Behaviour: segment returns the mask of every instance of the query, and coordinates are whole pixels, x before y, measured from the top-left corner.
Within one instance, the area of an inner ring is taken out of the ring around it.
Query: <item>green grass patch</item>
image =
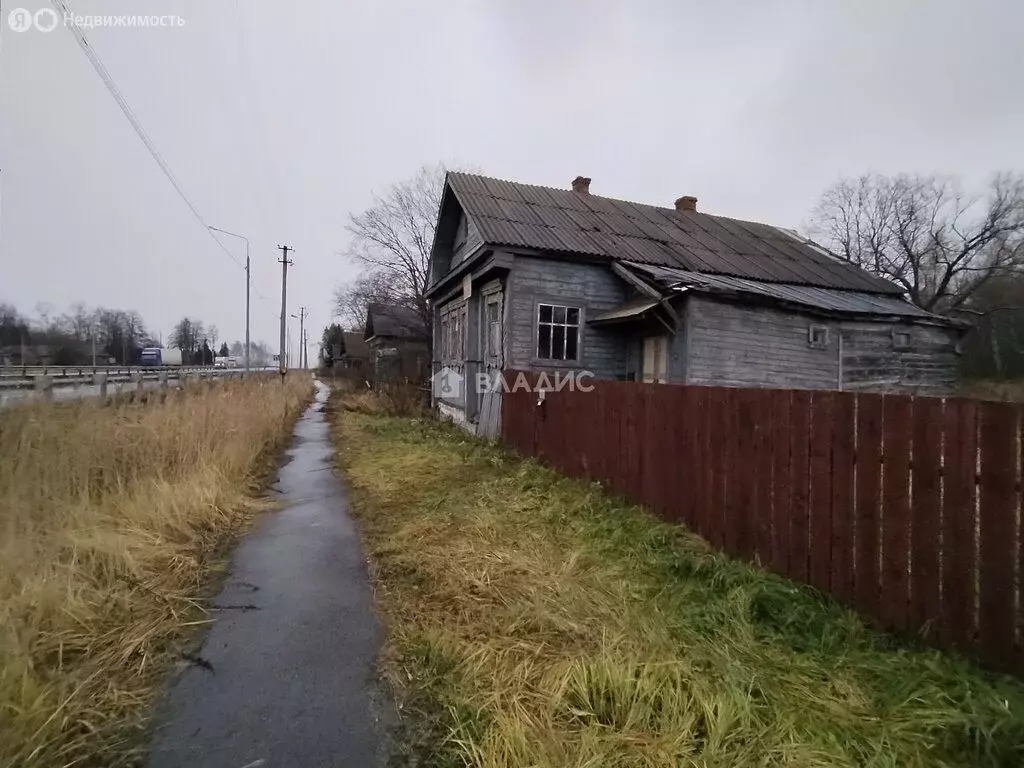
[[[988,675],[961,659],[901,644],[864,627],[856,616],[814,591],[713,552],[702,539],[611,498],[597,485],[569,479],[434,421],[398,419],[333,409],[340,462],[353,488],[355,511],[369,551],[378,601],[389,632],[384,668],[398,696],[403,763],[410,765],[512,767],[753,766],[1018,766],[1024,764],[1024,686],[1012,679]]]

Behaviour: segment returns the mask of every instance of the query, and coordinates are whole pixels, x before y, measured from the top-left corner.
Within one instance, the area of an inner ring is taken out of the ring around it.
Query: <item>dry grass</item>
[[[437,423],[383,418],[338,409],[332,413],[373,568],[378,601],[388,626],[387,672],[400,699],[405,764],[434,766],[618,768],[664,766],[1012,766],[1024,764],[1024,686],[1010,679],[990,677],[964,662],[936,652],[903,647],[866,629],[854,616],[812,591],[711,552],[700,539],[612,500],[596,485],[566,479]]]
[[[366,389],[345,394],[340,405],[347,410],[370,415],[426,418],[430,416],[429,397],[421,388],[411,385],[395,385],[377,390]]]
[[[271,459],[290,436],[291,428],[312,388],[309,379],[294,377],[284,386],[278,381],[224,382],[135,403],[125,401],[105,406],[93,400],[61,405],[38,404],[0,411],[0,766],[136,765],[155,687],[190,627],[202,626],[206,618],[200,600],[227,544],[259,510],[270,504],[255,497]]]

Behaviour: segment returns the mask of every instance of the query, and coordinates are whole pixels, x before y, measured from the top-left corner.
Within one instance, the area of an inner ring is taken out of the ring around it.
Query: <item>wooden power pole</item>
[[[299,351],[299,367],[306,369],[305,348],[304,320],[308,313],[306,308],[302,306],[299,313],[300,325],[299,341],[301,345]]]
[[[280,324],[280,337],[279,370],[283,380],[287,370],[286,345],[287,299],[287,274],[288,266],[293,263],[288,258],[288,252],[293,249],[287,245],[277,247],[282,251],[283,255],[279,261],[282,265],[282,290]]]

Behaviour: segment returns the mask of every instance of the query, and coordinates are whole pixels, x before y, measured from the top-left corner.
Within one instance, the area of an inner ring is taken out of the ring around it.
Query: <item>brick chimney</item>
[[[691,196],[682,196],[675,201],[675,209],[679,212],[697,212],[697,197]]]
[[[591,182],[590,178],[581,176],[577,176],[572,182],[572,190],[577,193],[584,194],[589,194],[589,186]]]

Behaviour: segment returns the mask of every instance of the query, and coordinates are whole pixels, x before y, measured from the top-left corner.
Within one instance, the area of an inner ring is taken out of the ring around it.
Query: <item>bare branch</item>
[[[813,233],[846,259],[902,286],[912,301],[930,311],[947,312],[968,303],[972,294],[997,275],[1024,271],[1024,175],[1005,173],[995,176],[984,196],[965,195],[955,180],[938,177],[866,175],[856,179],[843,179],[824,192],[812,215]]]

